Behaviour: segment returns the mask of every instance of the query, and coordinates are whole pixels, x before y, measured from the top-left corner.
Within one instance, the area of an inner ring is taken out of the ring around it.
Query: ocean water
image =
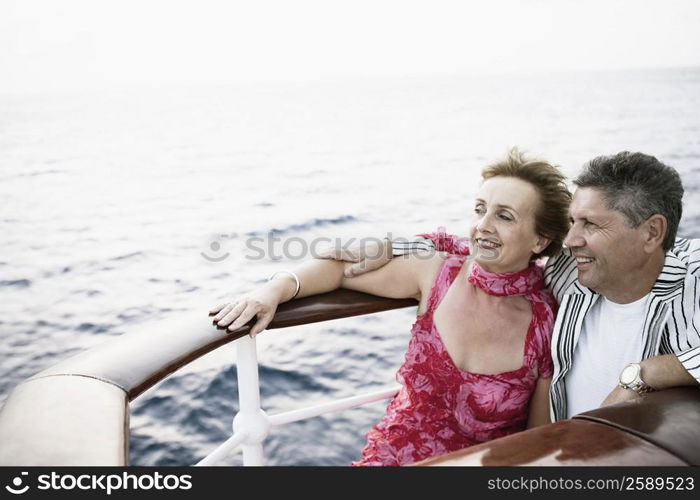
[[[463,77],[92,92],[83,94],[0,96],[0,402],[24,379],[69,356],[150,321],[169,320],[188,311],[201,310],[204,323],[207,308],[255,287],[274,271],[295,266],[303,257],[304,246],[321,238],[409,235],[443,226],[456,234],[464,231],[480,168],[515,145],[559,164],[571,176],[591,157],[630,149],[651,153],[679,170],[687,190],[680,235],[700,237],[700,68],[629,71]],[[415,308],[267,332],[258,337],[262,402],[269,414],[360,393],[392,383],[406,347]],[[130,455],[134,465],[185,465],[195,463],[230,435],[236,401],[235,348],[229,344],[191,364],[140,396],[132,405]],[[271,465],[345,465],[359,457],[366,431],[383,415],[384,401],[276,428],[264,444]]]

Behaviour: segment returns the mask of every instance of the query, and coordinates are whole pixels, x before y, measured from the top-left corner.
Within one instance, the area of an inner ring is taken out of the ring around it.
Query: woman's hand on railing
[[[231,332],[245,325],[255,317],[258,319],[251,328],[249,333],[251,337],[254,337],[266,328],[272,320],[274,316],[280,301],[277,294],[265,288],[242,297],[240,299],[222,304],[208,311],[210,315],[216,314],[212,322],[219,327],[227,328],[227,331]]]

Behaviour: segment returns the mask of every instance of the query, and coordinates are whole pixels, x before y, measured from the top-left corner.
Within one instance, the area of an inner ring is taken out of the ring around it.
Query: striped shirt
[[[665,354],[674,354],[687,371],[700,383],[700,239],[677,238],[674,247],[666,253],[663,269],[653,286],[645,310],[642,338],[642,359]],[[550,395],[552,420],[567,419],[567,401],[565,378],[572,366],[575,349],[586,315],[599,298],[599,294],[579,283],[576,261],[570,250],[564,249],[560,254],[548,260],[545,270],[545,282],[560,303],[552,337],[552,355],[554,366]],[[411,240],[397,240],[392,243],[393,255],[401,255],[415,251],[435,249],[431,239],[418,237]]]

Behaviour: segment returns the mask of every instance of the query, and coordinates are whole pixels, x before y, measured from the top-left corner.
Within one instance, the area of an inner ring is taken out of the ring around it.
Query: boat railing
[[[233,435],[206,457],[195,465],[208,466],[220,464],[225,458],[240,447],[243,455],[243,464],[247,466],[256,466],[265,465],[262,443],[269,433],[272,427],[315,417],[334,411],[342,410],[393,397],[399,389],[397,385],[360,395],[332,401],[322,404],[268,416],[261,407],[259,387],[257,355],[255,339],[248,336],[236,340],[237,352],[237,374],[239,410],[233,420]]]
[[[398,385],[351,397],[269,416],[261,409],[256,344],[248,334],[252,322],[233,332],[215,327],[202,311],[194,311],[170,319],[147,324],[80,353],[41,372],[19,384],[7,399],[0,412],[0,465],[129,465],[129,403],[175,371],[207,353],[225,344],[236,341],[239,410],[234,418],[232,436],[196,465],[219,464],[236,449],[242,449],[244,466],[265,464],[262,443],[272,427],[392,397],[398,391]],[[414,306],[418,303],[412,299],[389,299],[347,290],[338,290],[326,294],[295,300],[281,305],[267,329],[282,328]]]
[[[396,386],[323,404],[267,416],[260,405],[256,341],[248,336],[250,324],[230,333],[213,326],[200,309],[193,312],[139,327],[57,364],[20,383],[7,398],[0,412],[0,466],[47,466],[94,465],[123,466],[129,463],[129,403],[175,371],[220,346],[236,341],[239,400],[239,411],[233,419],[233,435],[197,465],[221,464],[234,450],[242,449],[244,465],[264,464],[262,441],[275,426],[390,397],[396,393]],[[700,392],[695,386],[651,392],[641,400],[603,407],[561,421],[520,432],[425,461],[420,465],[545,465],[645,465],[649,466],[700,465]],[[273,329],[415,306],[417,301],[388,299],[346,290],[338,290],[327,294],[300,299],[281,305],[268,329]]]

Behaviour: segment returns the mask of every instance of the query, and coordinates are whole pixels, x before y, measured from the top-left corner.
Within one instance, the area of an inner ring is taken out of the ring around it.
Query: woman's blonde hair
[[[569,229],[569,215],[568,211],[572,196],[566,185],[565,178],[558,167],[541,159],[529,158],[515,146],[508,153],[505,159],[486,166],[482,171],[482,178],[486,180],[497,176],[514,177],[530,183],[538,191],[540,198],[535,214],[535,233],[552,241],[540,254],[533,255],[533,259],[545,256],[555,256],[562,248],[564,239]]]

